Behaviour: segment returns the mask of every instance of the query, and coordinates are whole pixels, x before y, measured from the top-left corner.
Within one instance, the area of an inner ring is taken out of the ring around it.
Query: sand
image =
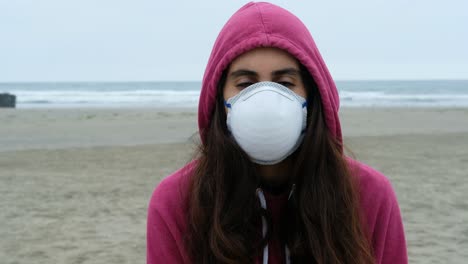
[[[146,209],[151,192],[161,179],[190,160],[196,139],[196,113],[194,109],[43,109],[38,110],[14,109],[0,109],[0,263],[145,263]],[[400,202],[407,238],[410,263],[466,263],[468,253],[468,109],[406,108],[344,108],[341,113],[345,143],[359,159],[381,171],[391,180]]]

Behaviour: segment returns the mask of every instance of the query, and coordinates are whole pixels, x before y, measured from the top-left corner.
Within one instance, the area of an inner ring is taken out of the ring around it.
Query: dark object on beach
[[[0,93],[0,107],[4,107],[15,108],[16,104],[16,96],[11,94],[6,93],[2,93],[1,95]]]

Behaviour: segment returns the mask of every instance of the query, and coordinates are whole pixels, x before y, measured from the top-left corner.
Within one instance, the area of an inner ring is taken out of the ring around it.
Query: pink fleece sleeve
[[[406,243],[403,223],[396,194],[390,181],[382,173],[363,163],[347,158],[353,168],[357,168],[360,182],[360,202],[365,216],[364,223],[371,238],[376,263],[381,264],[408,264]]]
[[[149,202],[147,220],[147,264],[170,263],[190,263],[184,244],[184,236],[186,223],[185,216],[186,205],[185,203],[186,199],[182,194],[187,193],[180,188],[185,188],[186,184],[183,178],[183,174],[185,167],[161,181],[154,191]]]
[[[358,178],[360,193],[360,203],[363,214],[363,224],[366,228],[371,241],[376,261],[377,264],[404,264],[408,263],[406,242],[404,228],[399,206],[396,194],[392,185],[388,178],[381,172],[360,161],[355,160],[350,157],[346,157],[349,165],[353,172]]]
[[[148,212],[147,227],[147,264],[168,263],[183,263],[182,257],[179,252],[178,247],[176,240],[167,224],[158,211],[151,204]]]
[[[404,264],[408,263],[406,242],[405,237],[403,223],[399,207],[395,193],[389,182],[388,181],[387,201],[384,201],[378,213],[375,225],[373,241],[377,263],[384,264]]]

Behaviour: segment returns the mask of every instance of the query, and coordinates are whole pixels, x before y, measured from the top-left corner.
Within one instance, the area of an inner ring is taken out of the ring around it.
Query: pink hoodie
[[[257,47],[275,47],[285,50],[298,59],[309,71],[317,85],[321,96],[326,124],[333,135],[342,142],[341,128],[338,114],[339,106],[339,96],[334,82],[308,30],[299,19],[289,12],[277,6],[267,3],[255,3],[251,2],[239,9],[229,20],[220,33],[215,43],[204,75],[199,105],[198,124],[203,141],[205,136],[204,131],[209,127],[215,103],[216,87],[222,72],[240,54]],[[166,263],[191,263],[186,251],[183,239],[186,228],[188,181],[196,161],[194,161],[162,180],[154,191],[149,204],[147,226],[147,264]],[[395,193],[388,179],[378,171],[358,161],[347,158],[350,166],[358,171],[357,175],[360,183],[360,203],[367,225],[365,229],[370,235],[375,257],[377,263],[390,263],[394,264],[407,263],[406,245],[403,226],[399,207]],[[265,192],[266,204],[272,214],[274,222],[281,213],[286,197],[276,197]],[[285,255],[280,242],[274,240],[269,243],[268,263],[285,263]],[[258,261],[262,260],[260,255]]]

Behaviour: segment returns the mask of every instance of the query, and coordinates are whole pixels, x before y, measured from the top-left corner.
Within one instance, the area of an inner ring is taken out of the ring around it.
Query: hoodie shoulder
[[[357,178],[359,186],[360,205],[363,218],[363,223],[370,238],[376,259],[376,263],[384,264],[391,263],[401,264],[408,263],[406,242],[403,223],[399,206],[396,194],[390,181],[384,174],[364,163],[347,157],[348,163],[354,174]]]
[[[189,180],[190,175],[192,171],[192,164],[188,164],[162,179],[153,192],[150,201],[150,205],[159,210],[174,209],[179,207],[183,207],[185,199],[187,195]]]
[[[188,207],[189,180],[194,168],[194,163],[193,161],[162,180],[154,190],[149,202],[147,218],[147,264],[164,263],[188,263],[188,258],[185,246],[184,236],[186,228],[186,211]]]
[[[361,196],[371,196],[375,199],[376,197],[380,197],[388,202],[394,202],[390,199],[384,199],[386,198],[390,198],[389,195],[391,196],[394,191],[392,185],[390,181],[383,173],[360,161],[355,160],[347,157],[348,163],[355,176],[356,176],[361,190]]]
[[[375,223],[376,218],[384,211],[390,212],[395,205],[398,206],[397,198],[392,185],[390,181],[383,173],[362,162],[347,157],[347,160],[352,173],[357,180],[359,191],[360,206],[367,216],[367,224],[373,227]]]

